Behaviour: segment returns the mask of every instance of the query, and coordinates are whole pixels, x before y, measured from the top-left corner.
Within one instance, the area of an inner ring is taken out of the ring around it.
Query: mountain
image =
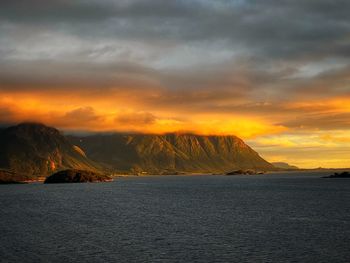
[[[205,173],[221,173],[238,169],[271,170],[275,169],[274,166],[266,161],[240,139],[234,136],[204,136],[189,134],[167,134],[163,135],[131,134],[119,134],[100,134],[82,137],[70,136],[69,139],[73,144],[77,145],[85,151],[90,158],[110,168],[121,172],[144,173],[167,173],[182,172]]]
[[[238,169],[250,169],[262,171],[275,169],[273,165],[266,161],[240,139],[234,136],[204,136],[189,134],[168,134],[162,135],[140,134],[100,134],[82,137],[74,136],[65,137],[57,129],[34,123],[25,123],[0,130],[0,168],[14,173],[38,176],[45,176],[57,171],[67,169],[73,169],[93,171],[98,171],[105,169],[126,173],[152,173],[156,174],[171,173],[222,173]]]
[[[19,174],[9,171],[0,169],[0,184],[15,184],[22,183],[31,179],[28,175]]]
[[[271,164],[277,168],[289,170],[296,170],[300,169],[298,167],[293,165],[289,165],[288,163],[282,162],[272,162]]]
[[[34,123],[25,123],[0,130],[0,168],[8,170],[15,173],[31,175],[47,175],[55,171],[70,168],[80,169],[96,171],[101,167],[86,157],[85,153],[77,146],[72,145],[57,129]]]

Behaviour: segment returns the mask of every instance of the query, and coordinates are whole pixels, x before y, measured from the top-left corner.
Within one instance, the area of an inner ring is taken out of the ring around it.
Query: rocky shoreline
[[[47,177],[45,181],[44,182],[45,184],[60,183],[72,183],[103,182],[109,182],[114,180],[110,177],[106,175],[90,171],[81,170],[73,169],[68,169],[66,170],[60,171],[51,175],[51,176]]]
[[[345,172],[337,173],[337,172],[331,175],[322,177],[323,178],[350,178],[350,172],[344,171]]]
[[[226,176],[239,175],[257,175],[264,174],[266,173],[262,171],[246,170],[234,170],[236,171],[232,171],[225,174]]]

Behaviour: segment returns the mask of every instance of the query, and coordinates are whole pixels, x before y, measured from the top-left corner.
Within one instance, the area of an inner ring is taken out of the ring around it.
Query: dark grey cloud
[[[139,65],[126,62],[116,63],[105,63],[101,64],[97,63],[79,62],[58,62],[47,60],[39,60],[34,62],[30,61],[13,61],[5,63],[1,66],[0,77],[0,90],[33,90],[31,89],[42,90],[59,89],[68,90],[73,88],[78,89],[103,89],[115,87],[133,88],[155,86],[152,80],[156,78],[156,73],[150,69]]]
[[[171,1],[153,0],[125,1],[74,1],[58,0],[50,1],[32,0],[28,1],[12,0],[1,1],[0,16],[1,20],[16,24],[31,24],[42,27],[53,28],[75,34],[83,38],[129,38],[141,41],[156,41],[172,40],[181,43],[188,43],[192,41],[209,41],[228,40],[228,48],[238,46],[248,48],[247,52],[263,56],[272,56],[278,58],[308,56],[324,57],[328,55],[339,56],[349,56],[349,44],[348,33],[350,29],[350,19],[347,12],[350,8],[350,1],[340,0],[331,1],[327,0],[277,0],[259,1],[255,0],[237,1]]]
[[[0,4],[0,90],[86,88],[106,90],[110,88],[147,88],[161,90],[172,90],[158,97],[160,105],[176,101],[195,101],[196,96],[206,102],[206,97],[252,98],[257,104],[272,101],[349,94],[349,85],[350,25],[350,2],[345,0],[264,0],[234,0],[230,1],[184,0],[171,1],[155,0],[77,0],[73,1],[65,0],[2,0]],[[220,110],[236,110],[237,105],[217,104],[213,98],[212,108]]]

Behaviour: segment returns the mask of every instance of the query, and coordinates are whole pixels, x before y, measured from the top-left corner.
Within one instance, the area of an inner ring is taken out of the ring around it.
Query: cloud
[[[325,0],[298,1],[280,0],[259,1],[255,0],[237,1],[218,1],[212,2],[203,0],[181,1],[142,0],[136,1],[54,1],[46,2],[38,0],[32,0],[30,5],[19,0],[6,0],[1,2],[0,19],[15,24],[26,24],[59,30],[86,38],[123,38],[157,42],[164,40],[169,40],[181,43],[187,43],[197,41],[207,41],[228,40],[228,45],[241,48],[246,47],[251,51],[264,56],[285,57],[292,58],[296,56],[322,56],[328,53],[338,56],[349,55],[347,33],[349,29],[349,18],[346,11],[350,8],[348,1],[342,0],[329,1]]]
[[[184,0],[171,1],[155,0],[78,0],[74,1],[62,0],[45,1],[41,0],[2,0],[0,7],[0,123],[18,122],[25,120],[42,121],[64,129],[109,130],[164,132],[182,130],[206,133],[235,134],[248,138],[277,134],[286,136],[292,133],[301,137],[296,140],[269,138],[263,142],[276,142],[271,154],[275,156],[297,156],[298,144],[286,146],[317,131],[332,132],[349,129],[350,73],[350,18],[348,14],[350,2],[346,0],[234,0],[230,1]],[[318,137],[316,149],[321,149],[326,142]],[[334,153],[340,161],[341,153],[335,148]],[[311,150],[302,148],[305,155]],[[296,164],[302,164],[300,158]]]
[[[305,114],[294,119],[280,124],[282,125],[291,128],[315,129],[326,130],[350,129],[350,113],[347,112],[343,113],[337,113],[309,114]]]
[[[85,123],[85,125],[88,125],[97,121],[99,121],[103,118],[102,117],[97,115],[92,107],[84,107],[82,108],[78,108],[68,112],[63,116],[63,120],[66,122]]]
[[[153,114],[146,112],[122,112],[115,118],[115,122],[122,125],[126,126],[130,125],[131,126],[145,126],[150,125],[155,123],[157,118]]]
[[[350,143],[350,137],[348,137],[340,135],[336,136],[329,134],[322,134],[321,136],[320,134],[320,139],[325,141],[328,142],[333,142],[334,144],[343,143]]]
[[[349,57],[349,40],[347,32],[349,31],[349,18],[345,10],[350,9],[350,4],[345,0],[325,1],[280,0],[260,1],[253,0],[239,1],[216,1],[212,3],[208,1],[163,1],[159,0],[133,1],[53,1],[47,2],[36,0],[32,0],[30,5],[19,0],[7,0],[1,2],[0,20],[18,28],[28,26],[40,31],[48,31],[73,36],[97,43],[101,40],[134,40],[145,43],[152,43],[158,48],[168,42],[189,48],[193,45],[198,46],[204,43],[226,43],[224,48],[255,57],[299,59],[306,57],[325,57],[330,56]]]
[[[12,110],[9,108],[4,106],[0,106],[0,123],[1,125],[5,125],[13,123],[15,121],[16,113]]]
[[[4,63],[0,68],[0,88],[3,90],[16,88],[18,90],[23,90],[58,89],[78,89],[82,87],[89,88],[102,89],[112,87],[129,87],[147,86],[147,81],[154,85],[151,78],[153,73],[152,70],[136,64],[125,63],[113,64],[111,63],[102,65],[82,62],[53,62],[46,60],[33,62],[29,61],[8,63]]]
[[[350,39],[349,35],[350,19],[345,10],[350,7],[348,1],[339,0],[333,1],[318,0],[305,1],[273,0],[217,1],[213,2],[201,0],[183,1],[140,0],[124,1],[75,1],[57,0],[51,1],[31,0],[30,5],[19,0],[4,0],[0,4],[0,90],[92,89],[107,92],[111,89],[128,89],[166,90],[165,94],[185,100],[189,94],[203,94],[199,89],[212,94],[225,94],[229,97],[250,97],[252,103],[270,102],[307,97],[313,97],[341,95],[349,91],[349,71]],[[223,104],[210,105],[219,109]]]

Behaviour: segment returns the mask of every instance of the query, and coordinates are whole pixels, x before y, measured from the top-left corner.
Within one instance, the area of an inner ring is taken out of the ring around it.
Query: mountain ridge
[[[137,173],[145,172],[150,173],[184,172],[203,173],[221,173],[236,169],[274,170],[274,166],[266,161],[256,152],[236,136],[214,135],[198,135],[187,133],[168,133],[163,135],[149,134],[137,134],[115,133],[113,134],[98,134],[80,137],[76,136],[69,136],[68,138],[73,144],[77,145],[81,148],[94,160],[104,164],[110,168],[125,172],[129,171]]]
[[[274,166],[265,160],[256,152],[236,136],[214,135],[199,135],[187,133],[147,134],[134,134],[122,133],[98,134],[81,136],[73,135],[65,136],[57,129],[36,123],[22,123],[18,125],[9,127],[0,131],[0,168],[17,173],[41,176],[45,176],[57,171],[70,168],[75,169],[95,171],[107,171],[116,173],[137,174],[143,173],[150,174],[202,173],[225,173],[237,169],[251,169],[259,171],[275,170]]]

